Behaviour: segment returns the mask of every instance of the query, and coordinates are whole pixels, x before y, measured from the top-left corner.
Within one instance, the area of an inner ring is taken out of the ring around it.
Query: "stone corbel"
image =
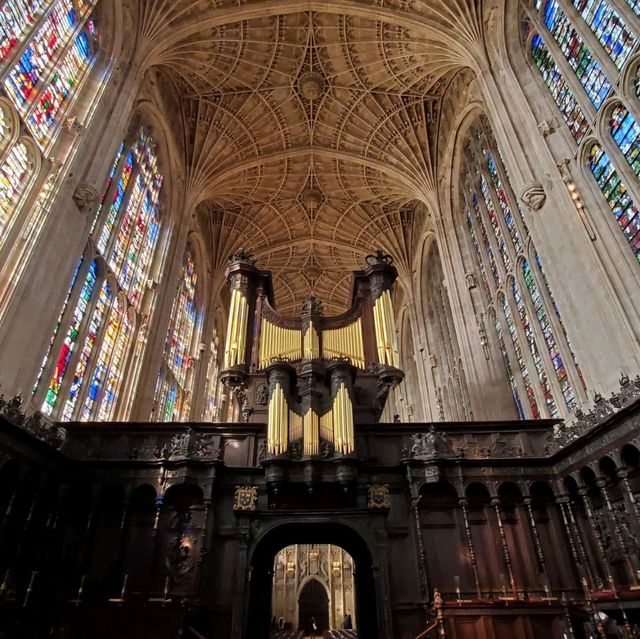
[[[99,194],[96,188],[92,185],[84,183],[81,183],[76,186],[72,198],[79,211],[84,214],[91,214],[95,212],[99,201]]]
[[[545,204],[547,197],[543,186],[538,183],[532,183],[523,190],[520,197],[521,201],[530,209],[536,211],[540,210]]]

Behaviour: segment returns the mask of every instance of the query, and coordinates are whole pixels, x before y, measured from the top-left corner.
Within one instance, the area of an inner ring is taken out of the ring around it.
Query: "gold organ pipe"
[[[293,411],[289,409],[289,427],[290,441],[297,441],[303,437],[303,424],[302,417]]]
[[[388,317],[388,325],[390,333],[389,338],[390,360],[392,366],[397,367],[399,366],[398,355],[397,336],[395,328],[395,321],[390,291],[386,290],[385,293],[385,305]]]
[[[246,305],[246,300],[238,289],[234,289],[232,293],[228,323],[227,336],[225,349],[224,368],[230,368],[244,361],[244,355],[241,360],[238,356],[238,345],[239,325],[241,309],[240,306],[243,301]]]
[[[334,442],[333,419],[332,410],[330,410],[320,417],[320,431],[322,438],[332,443]]]

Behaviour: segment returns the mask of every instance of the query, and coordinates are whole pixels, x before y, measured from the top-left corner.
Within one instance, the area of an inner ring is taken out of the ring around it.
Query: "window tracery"
[[[461,200],[473,256],[483,285],[486,308],[494,323],[503,360],[520,418],[559,417],[573,410],[576,404],[576,383],[582,387],[582,378],[557,307],[549,289],[540,259],[535,252],[525,219],[510,186],[507,172],[487,123],[482,118],[473,125],[468,135],[462,166]],[[485,282],[487,269],[494,273],[493,281]],[[530,265],[529,252],[534,255],[535,266]],[[502,256],[499,262],[493,257],[497,252]],[[494,307],[498,312],[489,312]]]
[[[570,0],[579,17],[575,24],[570,21],[566,11],[568,0],[536,0],[531,8],[526,1],[524,6],[529,18],[529,54],[577,144],[587,145],[584,155],[587,166],[637,259],[640,252],[640,244],[637,207],[623,175],[631,176],[622,164],[626,161],[635,175],[640,177],[640,127],[625,104],[616,78],[607,77],[605,70],[612,62],[622,78],[632,59],[631,55],[638,45],[637,30],[625,22],[624,11],[610,0]],[[638,14],[640,7],[638,0],[627,0],[627,4]],[[589,31],[595,36],[599,45],[590,47],[587,43]],[[613,109],[603,107],[605,99],[618,101]],[[547,47],[549,37],[560,49],[561,53]],[[598,132],[607,128],[611,135],[599,138]],[[604,118],[608,119],[604,127],[597,126]],[[638,72],[636,71],[636,95],[638,95]]]
[[[156,388],[156,403],[155,416],[158,421],[183,421],[189,417],[193,376],[192,371],[196,353],[195,349],[200,338],[201,318],[195,253],[192,246],[188,245],[184,253],[180,285],[172,306],[169,326],[165,343],[163,362]]]
[[[118,407],[118,399],[126,377],[130,352],[138,327],[137,314],[152,307],[153,289],[149,287],[156,258],[160,228],[160,195],[163,177],[159,173],[155,145],[150,135],[143,128],[130,144],[121,146],[117,151],[93,226],[92,240],[73,279],[38,380],[48,371],[49,381],[42,405],[43,413],[65,420],[105,420],[113,418]],[[37,381],[33,393],[41,392]],[[57,353],[56,361],[51,361],[52,353]]]

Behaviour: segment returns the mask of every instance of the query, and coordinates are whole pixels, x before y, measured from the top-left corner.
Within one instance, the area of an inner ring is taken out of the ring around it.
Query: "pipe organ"
[[[356,424],[378,419],[390,389],[402,380],[403,374],[398,368],[398,353],[392,290],[397,274],[390,257],[380,251],[367,257],[367,269],[353,273],[351,307],[339,317],[324,317],[320,302],[311,296],[305,303],[298,318],[283,316],[276,311],[270,272],[257,269],[254,258],[242,251],[229,258],[227,273],[231,294],[222,381],[232,392],[246,421],[267,421],[266,453],[270,458],[291,455],[301,459],[351,456],[355,450]]]

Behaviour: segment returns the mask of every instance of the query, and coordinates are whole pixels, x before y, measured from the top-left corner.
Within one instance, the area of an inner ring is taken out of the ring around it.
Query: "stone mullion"
[[[426,334],[426,324],[423,320],[421,330],[416,312],[416,302],[414,299],[414,303],[410,304],[408,308],[410,323],[414,335],[414,345],[416,367],[420,384],[421,382],[428,391],[433,391],[435,385],[432,374],[431,379],[427,370],[426,371],[425,363],[420,346],[426,342],[428,348],[428,338]],[[421,402],[422,407],[423,419],[433,421],[431,401]],[[415,337],[419,337],[417,342]]]
[[[148,340],[144,355],[144,362],[138,382],[136,396],[131,409],[130,418],[134,420],[147,420],[153,408],[155,391],[158,375],[163,358],[164,347],[174,298],[180,283],[183,259],[188,237],[189,216],[184,215],[179,228],[171,228],[167,222],[166,232],[171,234],[167,239],[170,245],[169,249],[168,264],[164,265],[164,276],[154,301],[153,323],[148,333]]]
[[[515,276],[519,287],[522,300],[528,315],[530,324],[535,336],[539,356],[542,361],[549,385],[555,400],[556,407],[561,414],[567,417],[570,411],[565,401],[564,396],[550,352],[543,332],[541,327],[525,282],[523,274],[519,268]],[[563,363],[566,359],[565,354],[562,353]]]
[[[87,331],[95,310],[96,304],[105,281],[106,277],[106,273],[103,264],[98,261],[98,272],[91,296],[87,304],[87,308],[78,331],[78,337],[76,341],[77,347],[72,353],[63,381],[60,388],[58,403],[54,415],[61,419],[68,395],[74,380],[75,373],[87,336]],[[78,414],[77,412],[80,396],[78,396],[74,409],[74,414]],[[88,366],[83,379],[83,385],[86,381]],[[93,351],[98,343],[97,337],[92,350]]]
[[[485,202],[481,193],[479,193],[480,186],[474,183],[472,187],[478,199],[478,205],[480,213],[480,222],[476,217],[475,209],[471,207],[471,213],[477,238],[481,247],[486,254],[486,247],[483,246],[484,242],[482,235],[478,233],[481,222],[486,232],[486,236],[493,253],[494,259],[501,282],[500,286],[504,288],[506,285],[507,277],[510,273],[505,264],[492,226],[489,217]],[[489,263],[489,271],[486,273],[493,278],[493,274],[488,257],[486,258]]]
[[[598,111],[590,100],[583,86],[565,56],[553,35],[546,26],[544,22],[534,10],[524,5],[526,11],[530,20],[539,34],[543,39],[545,45],[562,76],[567,83],[580,108],[590,122],[593,122]],[[551,100],[555,102],[550,95]]]
[[[107,239],[103,255],[108,268],[113,271],[110,265],[112,254],[120,229],[123,218],[127,214],[131,199],[140,170],[139,162],[136,159],[127,185],[119,211],[115,217],[113,223],[109,236]],[[103,229],[101,229],[99,234],[96,234],[99,239]],[[127,246],[131,235],[131,229],[127,241]],[[114,272],[117,279],[118,274]]]
[[[440,314],[445,340],[445,353],[446,351],[449,367],[449,373],[452,374],[457,362],[454,344],[454,338],[449,321],[449,314],[447,313],[448,289],[444,280],[444,274],[440,269],[439,274],[441,279],[438,291]]]
[[[544,41],[562,76],[570,87],[575,98],[583,112],[590,122],[592,131],[620,174],[636,202],[640,201],[640,191],[637,187],[638,179],[609,133],[601,138],[597,127],[598,115],[603,112],[595,108],[588,96],[583,86],[561,50],[557,42],[542,20],[533,11],[528,11],[530,18],[541,35],[544,33]],[[615,86],[615,77],[611,84]],[[591,34],[590,28],[586,27]],[[607,123],[607,132],[609,128]]]
[[[463,186],[461,193],[468,212],[470,214],[472,226],[475,234],[482,262],[486,276],[486,280],[489,286],[493,300],[486,300],[484,286],[480,285],[483,290],[482,296],[485,301],[485,309],[495,300],[497,293],[497,285],[495,281],[489,260],[479,227],[479,223],[475,216],[473,208],[467,198],[467,192]],[[474,262],[476,264],[475,254],[475,250],[472,239],[469,235],[469,230],[465,227],[464,232],[467,239]],[[480,277],[479,269],[479,265],[477,265],[478,274]],[[464,218],[464,224],[466,227],[467,222]]]
[[[509,286],[505,294],[506,300],[510,307],[512,316],[520,342],[520,344],[534,389],[536,393],[536,398],[539,399],[539,408],[541,413],[541,417],[551,417],[551,413],[545,397],[542,382],[522,321],[515,299],[515,295],[513,290],[513,286]],[[537,320],[532,320],[530,311],[524,301],[527,312],[530,325],[534,333],[535,343],[542,366],[542,370],[546,377],[557,409],[558,409],[557,399],[554,393],[555,388],[552,377],[550,377],[549,372],[544,355],[547,351],[545,342],[541,351],[539,335],[536,331],[536,324]],[[521,289],[520,282],[516,280]]]
[[[557,316],[546,282],[540,272],[538,264],[532,260],[528,260],[531,272],[535,280],[538,291],[542,297],[547,319],[552,328],[553,334],[562,356],[563,362],[570,382],[578,403],[584,403],[588,401],[588,396],[585,389],[578,370],[578,366],[574,358],[575,353],[569,342],[563,326]]]
[[[441,295],[442,283],[438,287],[436,282],[433,292],[434,294],[434,320],[437,322],[439,335],[441,339],[439,356],[443,361],[436,364],[441,365],[442,377],[442,386],[446,386],[448,374],[452,369],[451,355],[447,346],[447,336],[443,314],[443,308]]]
[[[105,396],[107,374],[111,369],[112,363],[117,351],[117,346],[125,329],[126,323],[126,317],[128,310],[128,304],[124,295],[118,290],[114,297],[109,313],[105,316],[106,320],[103,327],[98,356],[101,349],[109,323],[110,318],[117,308],[119,298],[124,301],[119,327],[113,340],[113,346],[109,352],[105,362],[104,376],[102,380],[102,386],[99,390],[96,398],[90,412],[90,419],[96,420]],[[129,343],[122,354],[123,358],[123,373],[126,366],[128,355]],[[118,389],[116,386],[116,399],[114,400],[117,404]],[[94,362],[93,370],[95,371],[96,358]]]
[[[559,5],[566,15],[572,25],[580,35],[592,56],[598,63],[611,85],[615,87],[619,72],[617,68],[591,29],[578,11],[569,0],[557,0]]]
[[[509,178],[505,171],[500,153],[496,145],[483,126],[482,131],[482,138],[488,150],[492,153],[499,178],[522,246],[520,250],[516,249],[515,242],[505,220],[504,213],[500,203],[496,187],[489,172],[487,163],[482,163],[482,171],[489,189],[490,196],[493,202],[502,232],[507,236],[509,245],[512,249],[514,262],[517,262],[517,257],[524,254],[529,233],[525,225],[518,201],[512,189]]]
[[[622,18],[629,30],[634,33],[635,36],[640,39],[640,29],[636,25],[639,19],[639,17],[631,8],[625,0],[607,0],[608,2]]]
[[[57,356],[66,338],[70,322],[78,302],[94,256],[92,247],[88,245],[83,254],[83,261],[80,267],[65,309],[60,319],[59,327],[49,352],[49,357],[39,382],[37,391],[32,397],[32,402],[39,408],[45,400],[46,395],[53,371]],[[76,353],[73,351],[65,376],[71,369],[71,361]],[[98,277],[94,286],[91,298],[98,284]],[[59,394],[58,399],[63,395]]]
[[[496,310],[497,318],[501,325],[502,337],[516,385],[520,398],[522,406],[526,414],[527,419],[533,419],[533,414],[528,394],[513,341],[502,305],[498,300],[496,306]],[[541,414],[547,404],[543,402],[544,406],[540,407],[538,384],[533,383],[532,386],[538,408]],[[530,370],[528,375],[532,376]]]
[[[598,129],[604,129],[604,134],[598,137],[598,141],[604,150],[626,186],[636,204],[640,202],[640,179],[636,174],[630,165],[627,159],[615,141],[611,133],[610,120],[608,120]],[[604,117],[605,111],[610,113],[610,109],[600,111],[599,119]],[[596,187],[601,193],[600,188],[596,182]],[[602,194],[603,199],[605,194]]]
[[[111,315],[117,300],[118,290],[112,292],[111,303],[107,304],[90,354],[84,374],[82,386],[78,395],[74,408],[74,418],[79,420],[82,409],[87,396],[91,380],[93,377]],[[99,400],[96,400],[90,414],[92,415]],[[98,290],[102,288],[105,279],[104,277]],[[92,313],[95,308],[95,304],[92,311]]]

